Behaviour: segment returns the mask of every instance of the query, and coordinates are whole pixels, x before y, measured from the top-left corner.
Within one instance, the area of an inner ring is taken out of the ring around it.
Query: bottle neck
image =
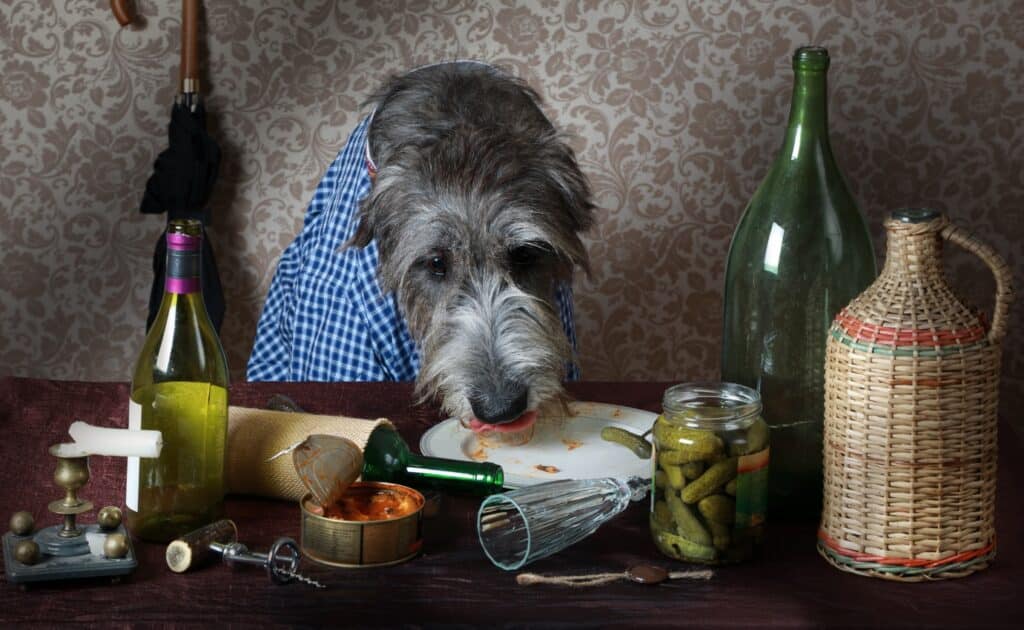
[[[489,463],[470,462],[418,455],[410,453],[407,459],[406,476],[412,486],[420,485],[454,493],[478,495],[487,495],[499,492],[504,488],[503,470],[500,466]]]
[[[447,492],[478,495],[486,495],[500,492],[504,485],[503,469],[497,464],[445,459],[414,454],[395,430],[387,426],[380,426],[372,432],[365,449],[363,479],[398,483],[416,488],[429,488]]]
[[[885,276],[896,274],[902,276],[912,276],[916,278],[934,280],[945,279],[941,263],[942,249],[942,241],[938,232],[945,223],[941,219],[930,223],[908,224],[891,221],[887,222],[887,237],[886,260],[881,274]]]
[[[167,251],[165,273],[165,292],[172,294],[198,294],[201,290],[200,273],[201,265],[200,257],[201,237],[177,233],[167,233]]]
[[[791,105],[782,155],[793,161],[801,160],[816,155],[822,155],[832,159],[828,133],[827,98],[827,70],[805,69],[796,69],[792,94]]]

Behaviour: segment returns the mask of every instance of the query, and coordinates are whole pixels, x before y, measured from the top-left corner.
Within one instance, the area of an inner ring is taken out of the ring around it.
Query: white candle
[[[109,456],[121,456],[154,458],[159,456],[162,448],[162,435],[160,431],[152,430],[136,430],[96,427],[81,421],[71,423],[69,433],[75,441],[74,445],[61,445],[61,447],[74,446],[85,454]]]

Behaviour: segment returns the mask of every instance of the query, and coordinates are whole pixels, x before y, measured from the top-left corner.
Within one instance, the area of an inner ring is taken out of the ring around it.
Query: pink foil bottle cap
[[[196,251],[200,248],[201,237],[182,233],[169,232],[167,235],[167,242],[168,248],[178,251]]]

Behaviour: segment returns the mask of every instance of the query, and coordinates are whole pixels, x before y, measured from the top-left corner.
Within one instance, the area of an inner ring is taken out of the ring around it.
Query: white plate
[[[650,460],[638,458],[632,451],[621,445],[603,440],[599,434],[604,426],[616,426],[641,434],[651,428],[658,414],[628,407],[592,402],[572,402],[569,417],[544,417],[538,420],[532,441],[520,446],[482,444],[471,430],[462,427],[457,419],[450,418],[430,428],[420,439],[420,450],[425,455],[459,460],[491,462],[503,466],[506,487],[515,488],[554,480],[638,476],[648,480],[651,475]]]

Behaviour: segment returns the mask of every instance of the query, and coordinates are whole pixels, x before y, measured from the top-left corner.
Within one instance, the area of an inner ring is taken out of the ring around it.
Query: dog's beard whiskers
[[[467,400],[471,395],[488,395],[492,387],[499,387],[505,382],[523,383],[529,390],[528,408],[535,409],[547,401],[557,401],[565,397],[561,382],[562,371],[572,352],[554,309],[545,301],[522,291],[500,276],[485,276],[471,279],[464,291],[451,297],[448,304],[436,305],[421,341],[422,359],[417,391],[424,399],[440,394],[445,412],[467,418],[471,413]]]
[[[432,314],[433,322],[427,328],[420,342],[421,350],[421,363],[419,375],[416,382],[415,391],[420,400],[424,401],[441,396],[441,407],[446,413],[459,418],[467,418],[471,416],[466,388],[466,382],[458,368],[460,358],[456,341],[453,337],[454,327],[445,320],[443,309],[437,308]]]

